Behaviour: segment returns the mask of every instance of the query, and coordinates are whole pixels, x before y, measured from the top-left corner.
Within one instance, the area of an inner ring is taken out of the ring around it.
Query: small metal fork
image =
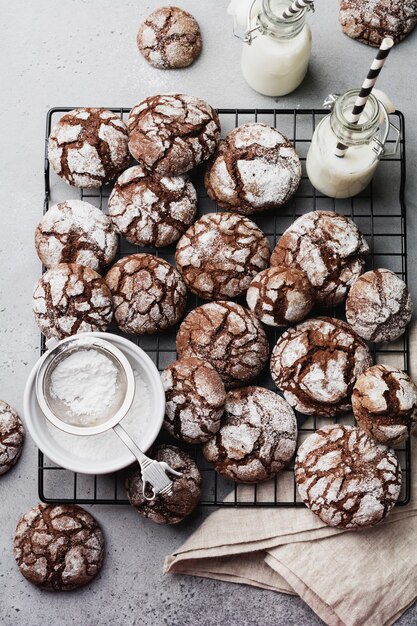
[[[148,501],[154,501],[158,495],[163,496],[171,496],[173,493],[173,483],[168,474],[179,477],[183,474],[171,468],[166,462],[159,462],[146,456],[135,443],[119,423],[112,427],[115,432],[136,458],[141,468],[143,487],[143,496]],[[151,497],[147,495],[148,487],[152,493]]]

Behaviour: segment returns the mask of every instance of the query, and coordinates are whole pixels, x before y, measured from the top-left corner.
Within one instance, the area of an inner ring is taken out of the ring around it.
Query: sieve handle
[[[166,462],[159,462],[148,457],[141,450],[122,426],[119,423],[112,427],[114,431],[135,457],[140,465],[142,475],[143,489],[143,495],[146,500],[151,501],[155,500],[157,495],[172,495],[173,491],[173,483],[166,473],[169,473],[176,476],[181,476],[182,474],[173,469]],[[151,498],[147,494],[148,487],[152,493]]]

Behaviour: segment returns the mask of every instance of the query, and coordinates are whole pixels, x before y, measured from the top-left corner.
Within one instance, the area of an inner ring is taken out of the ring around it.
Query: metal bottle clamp
[[[248,11],[247,22],[247,27],[243,34],[238,33],[238,26],[237,22],[236,15],[234,15],[233,31],[233,35],[245,43],[251,45],[252,41],[257,37],[253,35],[257,30],[261,34],[266,31],[259,22],[254,26],[252,28],[252,12],[255,5],[258,0],[252,0]],[[314,12],[314,4],[311,4],[306,7],[306,10]]]
[[[382,111],[386,122],[387,129],[384,135],[383,141],[375,137],[372,141],[376,144],[372,148],[379,158],[385,157],[389,158],[397,154],[401,136],[400,130],[393,124],[389,118],[389,115],[384,104],[378,100],[380,107],[382,107]],[[323,108],[332,111],[337,100],[340,96],[340,94],[329,94],[325,99],[323,103]],[[390,130],[391,130],[395,133],[396,137],[394,148],[391,152],[385,152],[385,146]]]

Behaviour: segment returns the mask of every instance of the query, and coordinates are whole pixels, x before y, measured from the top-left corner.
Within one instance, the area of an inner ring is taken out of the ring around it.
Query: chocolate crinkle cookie
[[[205,176],[205,184],[208,194],[220,207],[247,215],[268,209],[279,207],[288,202],[298,188],[301,178],[301,162],[291,142],[275,128],[259,123],[249,123],[233,130],[220,145],[217,152],[210,163]]]
[[[278,340],[272,353],[271,364],[271,374],[275,383],[291,406],[302,413],[326,417],[334,417],[350,410],[352,390],[358,376],[372,365],[372,357],[364,341],[344,322],[338,319],[322,317],[315,319],[310,319],[286,331]]]
[[[191,14],[177,7],[169,6],[158,8],[148,16],[140,28],[137,37],[137,45],[144,58],[153,66],[160,69],[168,69],[183,68],[192,64],[201,52],[202,44],[199,25]]]
[[[226,394],[224,385],[220,376],[210,364],[199,359],[191,357],[178,360],[171,364],[163,371],[161,376],[166,398],[166,402],[164,426],[169,433],[178,439],[190,443],[202,443],[208,440],[218,431],[225,404]]]
[[[174,177],[159,177],[146,171],[140,166],[135,166],[125,171],[118,179],[110,196],[108,204],[109,214],[118,231],[131,243],[142,246],[152,246],[161,247],[169,245],[178,240],[194,220],[197,208],[197,192],[186,174]]]
[[[220,124],[217,114],[211,106],[204,101],[193,96],[181,94],[167,94],[149,97],[131,109],[128,120],[129,138],[129,148],[132,155],[143,168],[162,176],[174,176],[185,173],[209,158],[215,150],[220,138]]]
[[[256,378],[266,364],[269,354],[269,346],[267,338],[261,324],[249,310],[234,302],[219,301],[205,304],[191,311],[182,323],[177,335],[177,352],[181,358],[190,357],[196,357],[208,362],[215,368],[220,375],[226,388],[238,387]]]
[[[350,37],[372,46],[379,47],[384,37],[391,37],[397,43],[404,39],[414,28],[417,23],[417,0],[341,0],[339,17],[343,32]]]
[[[203,453],[207,460],[213,463],[215,470],[224,477],[238,482],[251,483],[264,481],[273,477],[288,463],[295,451],[297,436],[297,424],[294,412],[285,400],[272,391],[259,387],[247,387],[232,391],[227,394],[225,412],[219,432],[203,446]]]
[[[105,282],[99,274],[90,268],[74,263],[62,263],[45,272],[36,284],[33,296],[32,305],[36,321],[42,332],[48,338],[54,337],[59,340],[81,332],[105,331],[110,323],[113,315],[113,306],[111,293]]]
[[[15,410],[8,404],[0,399],[0,476],[6,473],[15,465],[19,458],[23,447],[24,439],[24,430],[22,422]]]
[[[50,591],[70,591],[89,583],[101,569],[104,557],[104,538],[100,526],[92,515],[80,507],[71,505],[52,505],[38,504],[21,517],[17,525],[14,541],[14,555],[21,573],[27,580],[43,589]]]
[[[118,115],[106,109],[96,108],[77,108],[64,115],[53,128],[49,138],[48,149],[48,155],[49,161],[54,171],[69,184],[78,187],[97,188],[112,181],[129,165],[131,158],[128,148],[128,131],[126,125]]]
[[[303,270],[316,291],[316,299],[323,306],[330,307],[342,302],[351,286],[364,270],[365,258],[369,251],[369,246],[353,221],[348,217],[329,211],[314,211],[301,216],[287,229],[278,242],[271,256],[271,265],[293,267]]]
[[[328,425],[311,434],[299,447],[295,464],[295,477],[299,493],[304,502],[326,525],[351,530],[365,529],[378,523],[387,516],[396,503],[401,491],[401,468],[394,451],[374,441],[360,428],[343,425]]]
[[[174,470],[181,473],[181,477],[168,474],[173,483],[173,493],[169,495],[157,495],[155,500],[149,501],[144,498],[143,491],[143,484],[140,470],[137,466],[129,472],[126,481],[127,496],[132,506],[143,516],[159,524],[175,524],[180,522],[191,513],[197,506],[201,496],[201,475],[196,464],[187,453],[174,446],[164,445],[158,447],[156,451],[152,456],[155,460],[166,463]]]
[[[63,263],[78,263],[97,271],[101,270],[112,262],[117,252],[118,240],[116,231],[109,217],[105,215],[102,211],[89,203],[78,200],[68,200],[54,205],[46,213],[36,229],[35,234],[35,245],[39,258],[47,268]]]
[[[417,387],[404,371],[387,365],[379,364],[368,369],[358,377],[353,390],[352,399],[352,406],[356,421],[373,439],[390,446],[395,446],[406,440],[410,434],[417,432]]]
[[[107,284],[111,291],[113,297],[115,321],[122,331],[129,334],[150,334],[162,332],[175,325],[184,313],[186,302],[186,288],[179,274],[174,267],[162,259],[150,254],[135,254],[124,257],[120,260],[110,269],[105,278]]]
[[[376,269],[364,274],[353,284],[346,302],[346,319],[358,335],[369,341],[377,343],[383,343],[396,340],[404,334],[413,314],[413,304],[406,283],[389,269]]]
[[[346,318],[356,333],[366,340],[378,343],[394,341],[404,334],[406,328],[412,317],[413,305],[407,286],[395,273],[387,269],[377,269],[365,273],[357,280],[351,289],[346,304]]]
[[[254,222],[245,217],[228,213],[210,213],[202,217],[185,233],[177,244],[176,257],[176,265],[189,289],[204,299],[213,299],[232,298],[243,294],[256,274],[267,267],[270,256],[270,249],[268,239]]]
[[[304,271],[293,268],[288,268],[283,265],[266,269],[259,273],[250,283],[246,296],[247,304],[256,317],[266,325],[280,327],[299,322],[308,315],[315,302],[315,292]]]

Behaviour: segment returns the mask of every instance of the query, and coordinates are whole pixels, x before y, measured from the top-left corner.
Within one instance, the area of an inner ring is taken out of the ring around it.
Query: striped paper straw
[[[314,0],[295,0],[283,13],[281,17],[285,19],[289,19],[298,13],[303,9],[313,4]]]
[[[394,42],[390,37],[384,38],[361,89],[353,108],[350,120],[352,124],[358,124],[358,123],[367,103],[368,98],[373,89],[381,70],[390,51],[394,44]],[[348,147],[342,143],[338,143],[336,148],[335,155],[340,158],[343,158]]]

